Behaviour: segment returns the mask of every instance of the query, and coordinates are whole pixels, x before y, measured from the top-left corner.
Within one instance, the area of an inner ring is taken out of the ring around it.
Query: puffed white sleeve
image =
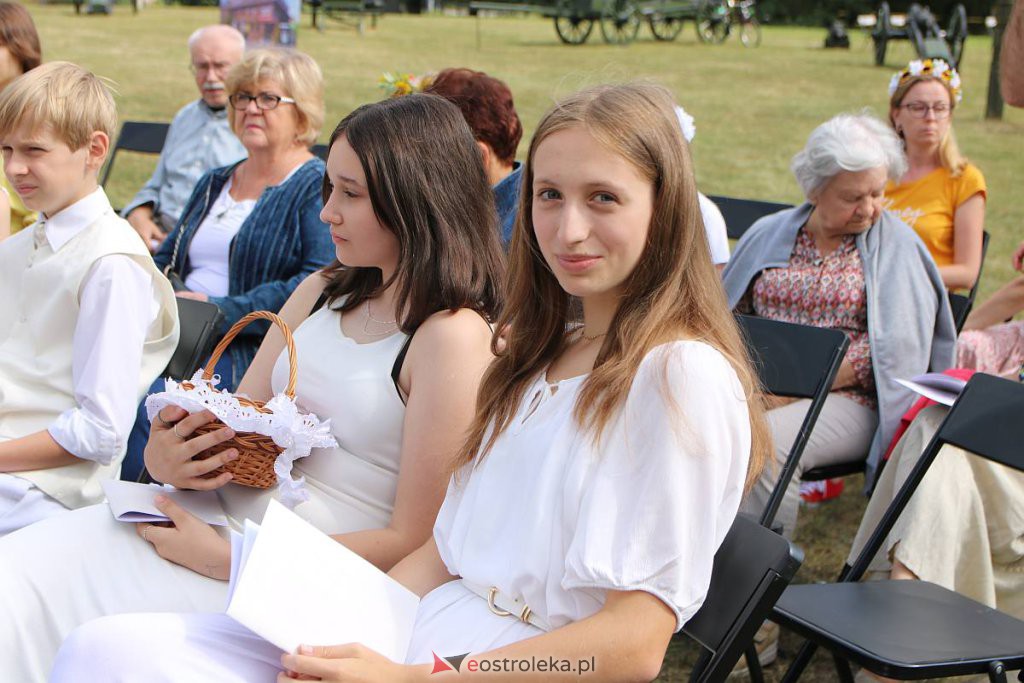
[[[712,263],[716,265],[723,265],[729,262],[730,256],[727,227],[724,217],[717,205],[709,198],[702,193],[698,193],[698,202],[704,224],[710,252]]]
[[[589,470],[565,563],[564,589],[596,589],[648,592],[666,604],[676,616],[678,630],[701,607],[709,586],[714,554],[732,525],[742,496],[750,450],[750,423],[744,392],[732,367],[720,353],[702,342],[682,341],[658,346],[642,361],[619,417],[606,429]]]

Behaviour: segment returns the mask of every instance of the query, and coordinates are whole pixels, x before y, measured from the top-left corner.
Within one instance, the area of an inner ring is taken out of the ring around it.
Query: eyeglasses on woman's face
[[[945,119],[949,117],[951,113],[951,108],[948,103],[941,102],[932,104],[918,101],[902,104],[901,108],[907,111],[915,118],[921,119],[926,118],[929,111],[931,111],[936,119]]]
[[[243,92],[233,93],[229,98],[230,105],[236,110],[241,111],[246,110],[250,102],[255,102],[258,109],[263,110],[274,110],[280,103],[291,104],[295,104],[296,100],[292,98],[281,96],[266,92],[262,92],[255,95]]]

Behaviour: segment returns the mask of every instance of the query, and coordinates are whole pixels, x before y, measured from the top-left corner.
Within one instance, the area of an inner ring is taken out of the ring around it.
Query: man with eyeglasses
[[[211,25],[197,30],[189,37],[190,67],[200,94],[200,99],[190,102],[178,112],[172,122],[154,174],[121,212],[153,252],[174,226],[197,181],[208,170],[228,165],[246,156],[245,149],[230,129],[227,117],[227,97],[225,82],[227,73],[241,58],[245,48],[245,38],[236,29],[225,25]]]

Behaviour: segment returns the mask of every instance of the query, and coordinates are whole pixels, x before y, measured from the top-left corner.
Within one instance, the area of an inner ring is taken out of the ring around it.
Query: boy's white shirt
[[[57,443],[79,458],[109,464],[114,454],[123,450],[136,416],[137,376],[123,370],[141,365],[146,332],[156,319],[160,307],[153,290],[151,275],[129,256],[114,254],[99,258],[85,278],[80,291],[80,311],[74,331],[72,364],[76,406],[64,411],[47,429]],[[113,211],[102,187],[98,189],[50,218],[41,218],[33,228],[35,240],[45,239],[55,252],[107,211]],[[112,443],[118,444],[115,450],[99,446]]]

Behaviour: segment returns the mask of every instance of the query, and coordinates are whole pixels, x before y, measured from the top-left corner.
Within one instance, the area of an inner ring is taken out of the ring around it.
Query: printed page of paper
[[[115,480],[102,480],[101,484],[115,519],[124,522],[166,522],[171,520],[154,505],[154,498],[158,495],[163,494],[197,517],[211,525],[228,526],[228,521],[215,491],[206,491],[178,490],[172,487],[155,484],[144,484]]]
[[[943,405],[952,406],[955,402],[959,395],[960,391],[952,392],[947,390],[924,384],[911,380],[896,379],[895,381],[918,394]]]
[[[321,532],[276,501],[271,501],[255,541],[242,566],[226,613],[282,650],[293,653],[300,644],[327,645],[358,642],[397,662],[404,662],[420,598],[373,565]]]

